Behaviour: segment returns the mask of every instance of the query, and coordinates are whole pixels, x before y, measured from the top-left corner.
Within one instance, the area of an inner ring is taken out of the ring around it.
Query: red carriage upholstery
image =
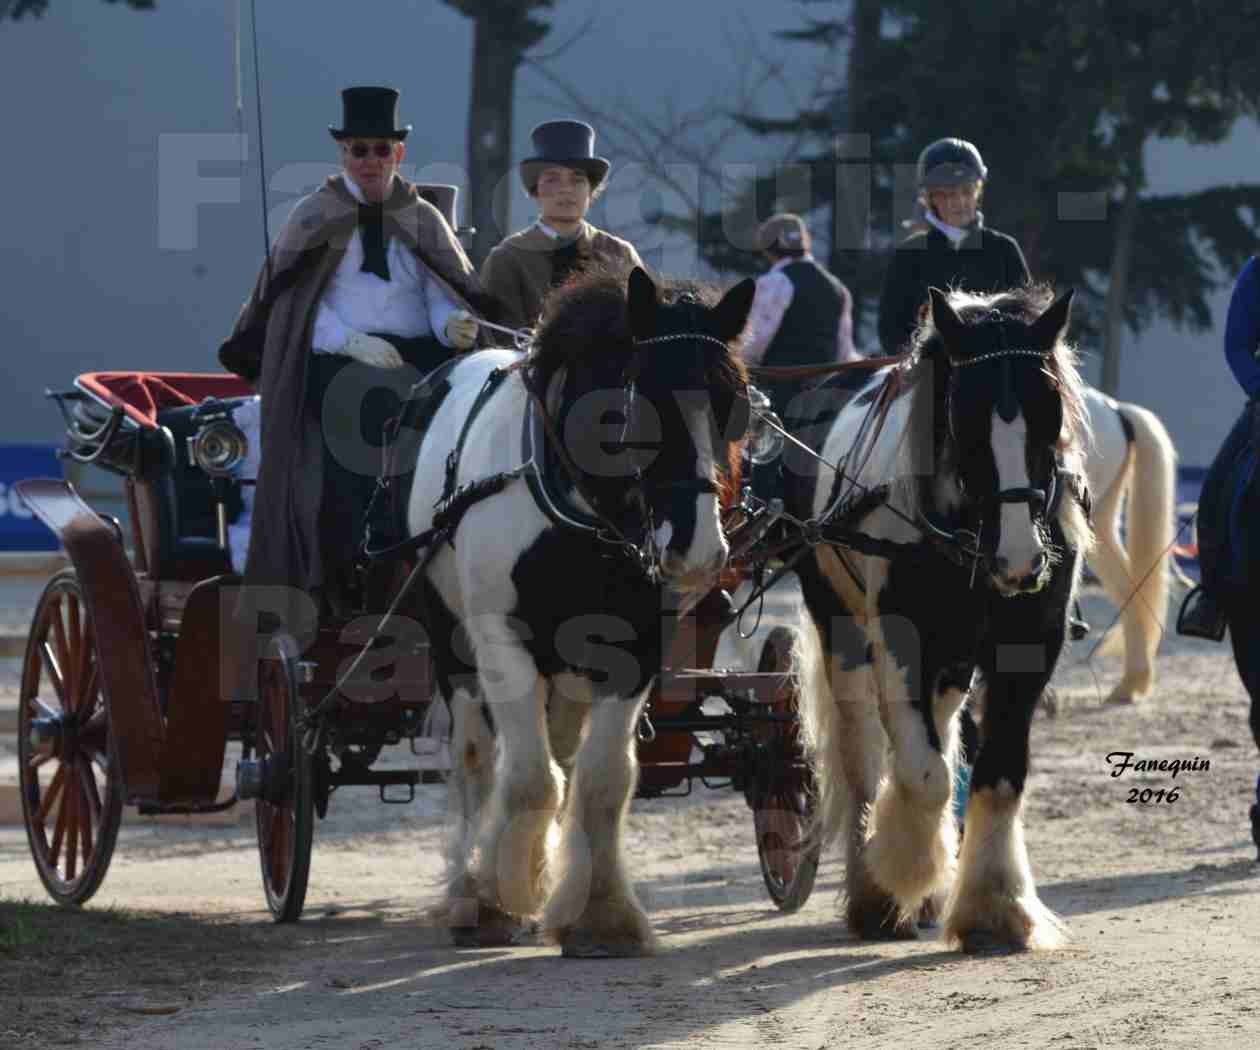
[[[143,426],[155,428],[159,425],[157,415],[161,409],[194,405],[208,397],[221,398],[250,396],[255,392],[244,379],[229,373],[157,373],[135,372],[97,372],[80,375],[77,382],[84,390],[112,405],[121,405],[130,419]]]
[[[130,420],[142,428],[142,451],[128,477],[136,544],[141,568],[152,578],[193,581],[228,572],[231,568],[228,556],[218,545],[215,534],[214,501],[209,478],[187,462],[186,442],[195,430],[194,411],[207,398],[244,398],[254,393],[247,381],[228,373],[95,372],[78,376],[78,388],[109,407],[121,406]]]

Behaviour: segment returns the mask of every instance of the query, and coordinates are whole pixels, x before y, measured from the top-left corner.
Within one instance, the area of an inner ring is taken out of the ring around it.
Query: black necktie
[[[360,204],[358,211],[358,225],[362,235],[364,259],[359,271],[375,274],[383,280],[390,281],[390,276],[386,255],[386,242],[383,226],[383,204]]]

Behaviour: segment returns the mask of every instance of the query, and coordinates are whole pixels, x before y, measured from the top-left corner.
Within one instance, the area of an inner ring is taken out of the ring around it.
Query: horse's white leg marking
[[[494,718],[497,742],[497,761],[492,792],[478,839],[478,886],[489,902],[510,913],[525,916],[537,912],[545,896],[547,836],[560,804],[562,785],[561,772],[552,759],[548,745],[544,706],[546,686],[527,651],[522,648],[503,617],[481,616],[465,622],[473,643],[482,691]]]
[[[898,903],[902,918],[909,918],[928,895],[946,892],[953,877],[957,840],[956,827],[949,811],[957,737],[954,717],[963,697],[955,689],[937,695],[935,682],[920,684],[922,689],[931,690],[931,708],[942,750],[933,747],[916,697],[910,695],[907,665],[920,660],[919,628],[905,617],[887,616],[871,621],[871,632],[875,642],[875,679],[880,717],[892,747],[892,774],[882,784],[868,820],[865,855],[873,880]],[[888,571],[881,568],[868,591],[873,607]]]
[[[655,951],[655,936],[626,872],[623,850],[623,825],[637,779],[638,767],[634,732],[647,692],[634,700],[600,699],[593,705],[586,734],[579,749],[565,805],[556,886],[543,916],[544,929],[563,945],[567,955],[645,955]]]
[[[1000,539],[996,555],[1004,564],[1001,583],[1012,585],[1039,570],[1046,550],[1033,523],[1031,507],[1025,503],[1003,503],[1000,510]],[[1026,458],[1027,426],[1022,414],[1009,423],[1004,422],[995,411],[991,431],[992,448],[997,470],[999,489],[1003,490],[1030,486]]]
[[[1066,941],[1066,926],[1039,900],[1028,861],[1021,816],[1022,799],[1004,779],[995,787],[972,791],[967,813],[967,823],[954,890],[946,906],[944,932],[947,943],[967,949],[981,946],[983,938],[990,937],[1002,943],[1021,948],[1055,948]]]
[[[494,737],[482,713],[479,698],[461,689],[452,698],[453,731],[451,748],[453,767],[448,786],[447,865],[447,895],[452,926],[476,926],[478,890],[469,869],[477,834],[493,784],[495,753]]]

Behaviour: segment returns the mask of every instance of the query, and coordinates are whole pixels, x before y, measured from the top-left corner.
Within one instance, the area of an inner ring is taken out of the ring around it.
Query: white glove
[[[478,321],[465,310],[456,310],[448,318],[445,325],[445,335],[452,346],[461,350],[469,349],[474,345],[478,331]]]
[[[366,365],[386,369],[400,368],[404,363],[397,350],[386,340],[377,336],[355,332],[340,352]]]

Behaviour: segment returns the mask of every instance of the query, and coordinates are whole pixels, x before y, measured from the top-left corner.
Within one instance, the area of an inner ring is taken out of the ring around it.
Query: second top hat
[[[535,154],[520,163],[520,173],[527,192],[534,193],[540,172],[547,167],[558,166],[576,168],[585,172],[590,180],[592,194],[607,176],[610,166],[609,160],[594,155],[595,130],[588,124],[574,120],[555,120],[538,124],[530,134]]]
[[[347,138],[379,138],[405,140],[413,125],[396,126],[399,92],[393,88],[364,86],[347,88],[342,91],[343,107],[343,125],[340,129],[330,125],[329,130],[334,139],[341,140]]]

